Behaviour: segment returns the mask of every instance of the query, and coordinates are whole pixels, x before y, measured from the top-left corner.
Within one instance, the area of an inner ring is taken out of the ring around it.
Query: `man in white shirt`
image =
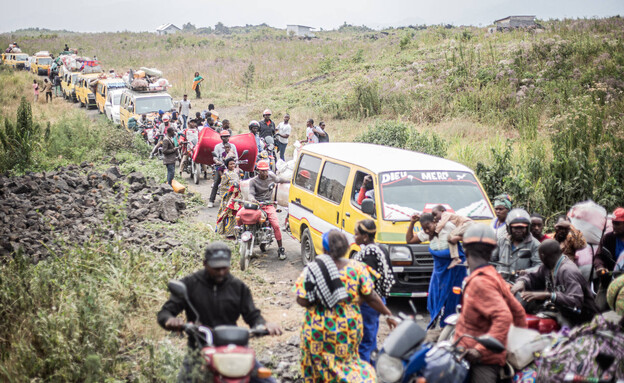
[[[307,122],[306,133],[307,142],[308,144],[317,143],[319,142],[318,137],[316,134],[316,127],[314,127],[314,123],[313,119],[309,119]]]
[[[276,139],[276,144],[280,154],[280,158],[285,162],[285,151],[288,143],[288,139],[292,129],[289,123],[290,118],[289,114],[285,114],[284,121],[280,123],[277,127],[276,135],[277,141]]]
[[[183,101],[182,99],[179,103],[179,113],[183,122],[183,129],[187,129],[187,123],[188,117],[190,113],[190,109],[192,108],[190,101],[188,99],[186,94],[183,95]]]

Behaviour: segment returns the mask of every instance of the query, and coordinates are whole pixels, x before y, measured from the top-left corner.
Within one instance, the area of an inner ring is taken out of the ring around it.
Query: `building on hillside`
[[[174,25],[170,23],[168,23],[162,25],[156,29],[156,33],[159,35],[164,35],[173,34],[178,32],[182,30],[181,29]]]
[[[287,35],[292,36],[300,37],[311,38],[315,37],[311,30],[315,28],[312,27],[299,25],[287,25]]]
[[[536,15],[518,15],[516,16],[509,16],[505,18],[493,21],[497,28],[504,29],[524,27],[532,27],[536,25],[535,21]]]

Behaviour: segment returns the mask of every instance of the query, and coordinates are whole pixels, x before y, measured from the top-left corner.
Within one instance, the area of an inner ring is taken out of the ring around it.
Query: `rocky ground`
[[[179,244],[172,240],[161,242],[155,240],[155,234],[143,226],[141,222],[175,222],[186,207],[185,197],[176,194],[168,184],[157,184],[138,171],[123,176],[115,165],[103,172],[94,170],[92,164],[84,163],[79,166],[71,165],[51,172],[30,173],[17,177],[0,176],[0,258],[20,249],[35,263],[58,250],[58,241],[69,240],[78,243],[85,243],[97,230],[101,230],[103,221],[113,222],[118,221],[121,227],[120,234],[130,244],[149,244],[156,250],[166,250]]]

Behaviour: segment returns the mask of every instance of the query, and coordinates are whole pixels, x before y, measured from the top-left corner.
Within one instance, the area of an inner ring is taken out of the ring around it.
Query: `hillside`
[[[246,131],[248,120],[260,118],[261,111],[269,107],[278,121],[285,112],[290,112],[296,138],[303,138],[306,119],[325,120],[333,140],[353,140],[362,129],[380,120],[399,120],[419,131],[435,132],[445,141],[447,157],[476,169],[479,162],[489,166],[498,158],[509,157],[507,172],[525,171],[531,161],[543,165],[553,162],[552,134],[575,129],[574,136],[588,134],[586,128],[597,138],[584,150],[589,162],[595,161],[594,144],[604,143],[600,137],[621,137],[623,101],[624,81],[624,21],[620,16],[607,19],[540,21],[542,28],[490,34],[486,28],[429,26],[373,31],[362,28],[345,26],[336,31],[319,32],[316,39],[304,40],[288,37],[284,31],[264,26],[232,28],[219,31],[202,29],[170,36],[141,33],[70,34],[45,31],[36,36],[33,31],[0,35],[0,47],[17,38],[26,52],[44,49],[56,52],[66,43],[88,56],[97,55],[107,69],[125,71],[130,67],[148,66],[160,68],[173,83],[172,95],[177,98],[190,90],[193,73],[198,70],[205,78],[204,99],[194,103],[194,110],[206,109],[208,103],[214,103],[223,117],[231,120],[236,131]],[[511,181],[524,180],[525,185],[498,185],[519,196],[524,205],[554,214],[566,207],[553,208],[545,195],[559,192],[538,189],[538,200],[532,200],[527,186],[540,184],[541,176],[522,174]],[[609,209],[622,198],[606,198],[605,191],[597,191],[595,186],[611,182],[607,173],[601,180],[588,180],[592,185],[577,196],[607,201]],[[242,77],[251,62],[256,69],[247,101]],[[514,140],[509,153],[505,153],[508,139]],[[534,169],[534,173],[543,173],[543,169]]]

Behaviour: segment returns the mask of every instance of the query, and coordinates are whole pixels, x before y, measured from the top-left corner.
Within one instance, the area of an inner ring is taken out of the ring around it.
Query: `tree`
[[[185,24],[183,24],[182,30],[186,32],[191,32],[196,30],[196,29],[195,25],[189,22]]]
[[[4,171],[12,169],[25,170],[31,163],[33,159],[33,154],[39,146],[39,134],[40,128],[39,124],[33,123],[31,105],[23,96],[17,112],[16,122],[12,123],[9,119],[5,119],[4,129],[0,129],[0,142],[3,152],[3,158],[0,162],[0,171]]]
[[[252,61],[243,75],[243,83],[246,89],[246,101],[248,98],[248,92],[254,81],[255,67]]]
[[[221,22],[218,22],[215,26],[215,32],[218,34],[230,34],[230,29]]]

